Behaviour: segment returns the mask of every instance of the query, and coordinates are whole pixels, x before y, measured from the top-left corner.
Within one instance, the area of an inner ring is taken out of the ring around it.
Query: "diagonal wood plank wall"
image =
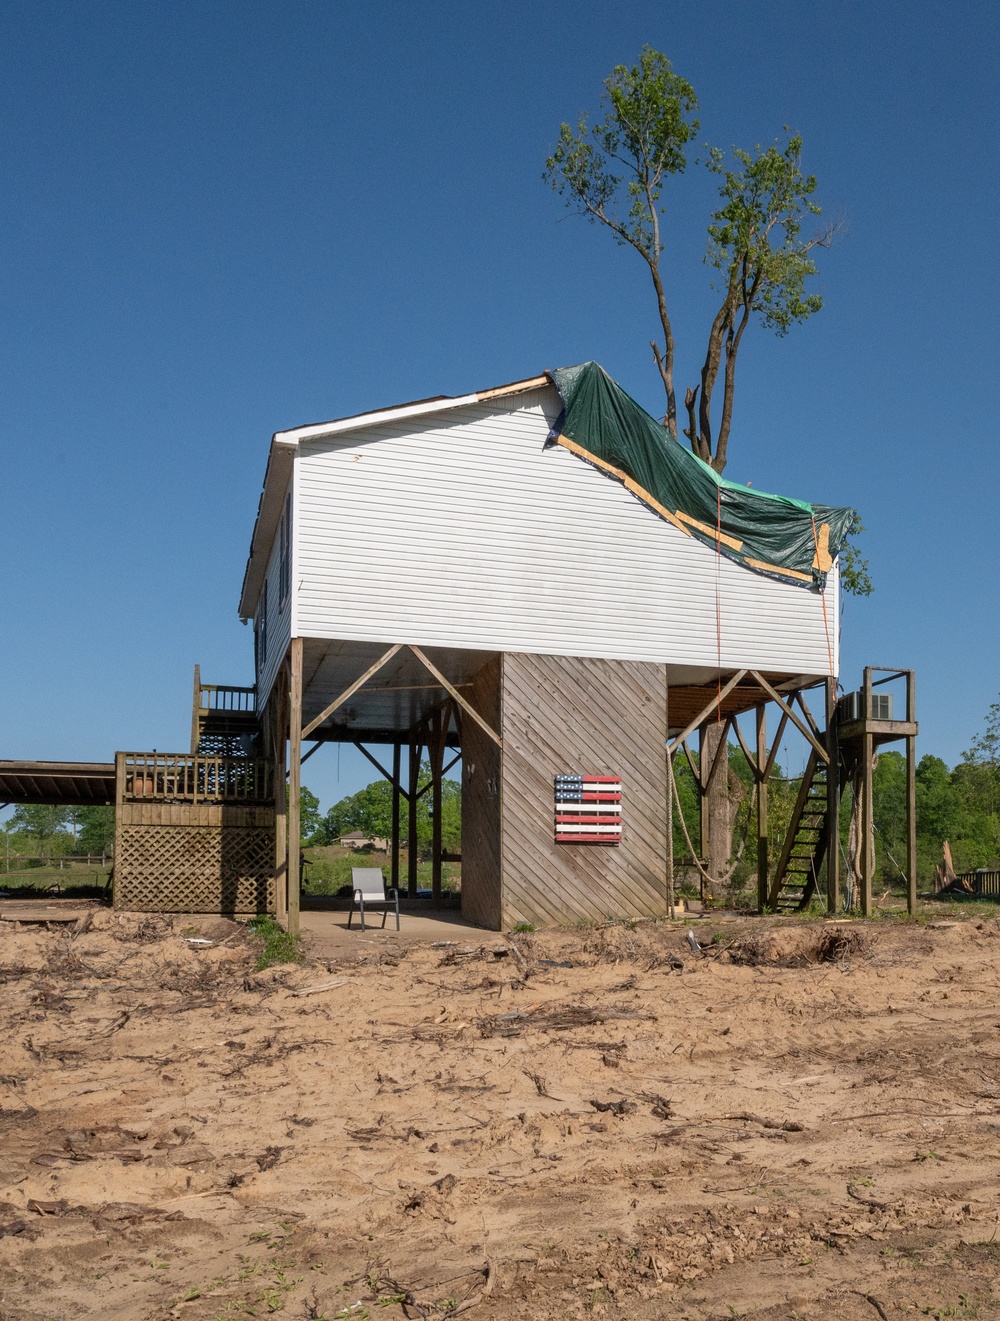
[[[666,769],[667,691],[666,666],[654,663],[509,653],[502,657],[502,759],[501,792],[502,927],[508,928],[525,921],[540,926],[619,916],[638,917],[666,915]],[[621,776],[623,784],[623,835],[618,847],[554,843],[553,776],[569,772]]]

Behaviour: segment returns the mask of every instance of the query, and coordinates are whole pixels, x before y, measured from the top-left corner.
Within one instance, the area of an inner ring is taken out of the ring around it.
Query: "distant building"
[[[342,835],[337,839],[336,843],[356,851],[372,851],[387,852],[389,847],[389,841],[384,838],[369,836],[359,830]]]

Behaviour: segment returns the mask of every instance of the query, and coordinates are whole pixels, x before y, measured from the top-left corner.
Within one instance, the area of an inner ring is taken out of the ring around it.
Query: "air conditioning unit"
[[[864,699],[862,690],[847,693],[838,703],[838,717],[841,723],[847,723],[864,719]],[[889,693],[871,693],[869,718],[873,720],[888,721],[893,720],[893,695]]]

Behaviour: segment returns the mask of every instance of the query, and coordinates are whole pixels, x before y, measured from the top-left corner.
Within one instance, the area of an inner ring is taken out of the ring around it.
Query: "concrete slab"
[[[388,915],[384,930],[380,927],[381,915],[367,919],[367,930],[361,933],[356,913],[351,929],[347,928],[348,912],[303,910],[300,915],[300,929],[306,950],[313,957],[342,957],[349,951],[369,953],[374,949],[440,941],[452,941],[458,944],[478,944],[497,939],[499,934],[464,921],[459,913],[436,911],[431,914],[400,913],[400,932],[396,932],[394,914]]]

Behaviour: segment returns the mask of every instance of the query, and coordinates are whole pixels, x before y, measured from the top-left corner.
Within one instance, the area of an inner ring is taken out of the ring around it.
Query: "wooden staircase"
[[[827,844],[828,766],[813,750],[805,769],[787,833],[768,894],[768,910],[779,913],[789,913],[803,910],[816,892],[825,857]]]
[[[201,682],[199,665],[194,666],[194,684],[191,735],[191,752],[207,756],[244,757],[252,755],[256,750],[260,732],[256,707],[256,688],[225,685],[209,685]]]

